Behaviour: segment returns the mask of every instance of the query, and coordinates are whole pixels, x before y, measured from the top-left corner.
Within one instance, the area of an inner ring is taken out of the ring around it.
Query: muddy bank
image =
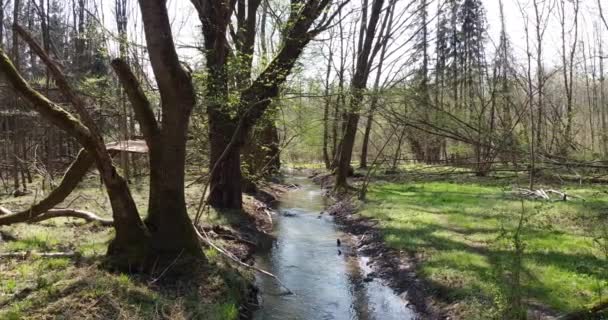
[[[357,214],[358,205],[352,197],[343,197],[327,209],[326,213],[332,215],[343,231],[353,236],[354,248],[372,270],[368,277],[381,279],[397,293],[410,303],[422,319],[449,319],[444,306],[437,302],[433,295],[432,288],[416,275],[416,259],[412,254],[394,249],[387,246],[384,241],[381,233],[376,226],[376,221],[362,217]],[[334,182],[334,177],[329,174],[312,173],[309,177],[328,192],[328,196]]]

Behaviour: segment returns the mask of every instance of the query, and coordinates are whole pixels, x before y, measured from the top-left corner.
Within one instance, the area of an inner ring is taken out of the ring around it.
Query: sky
[[[201,53],[191,47],[200,46],[200,24],[196,11],[189,0],[168,0],[167,4],[173,28],[174,37],[180,54],[184,60],[196,65],[201,63]],[[507,32],[511,40],[514,53],[517,59],[525,60],[525,20],[521,11],[530,16],[530,29],[534,28],[534,13],[531,0],[503,0]],[[544,41],[545,52],[543,57],[547,65],[556,65],[560,64],[561,36],[561,30],[557,13],[557,8],[551,13]],[[597,0],[580,0],[581,6],[579,17],[579,41],[592,41],[593,21],[599,21],[599,12],[597,8]],[[500,11],[499,0],[482,0],[483,4],[486,10],[488,29],[488,41],[486,46],[490,54],[498,42],[500,29]],[[135,0],[129,0],[132,8],[129,13],[129,20],[137,23],[130,23],[129,32],[132,41],[139,43],[144,43],[139,9]],[[103,11],[103,18],[109,31],[115,33],[114,0],[95,0]],[[433,0],[429,5],[431,11],[436,10],[438,0]],[[608,10],[608,0],[600,0],[606,3],[604,10]],[[605,30],[603,39],[608,39],[608,31]],[[405,6],[409,0],[399,0]],[[567,4],[567,8],[571,10],[572,7]],[[357,4],[358,0],[350,0]],[[548,0],[538,0],[543,3]],[[432,11],[429,16],[434,16]],[[573,0],[566,0],[567,3]],[[569,24],[571,19],[567,19]]]

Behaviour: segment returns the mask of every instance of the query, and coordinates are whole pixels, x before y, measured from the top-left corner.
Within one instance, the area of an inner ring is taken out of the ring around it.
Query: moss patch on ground
[[[584,198],[555,202],[522,200],[512,194],[514,186],[507,182],[493,178],[481,178],[459,175],[454,179],[443,179],[449,182],[420,178],[401,181],[393,177],[391,182],[379,180],[373,183],[361,214],[379,221],[379,226],[389,246],[415,254],[419,262],[418,272],[432,287],[437,297],[449,306],[451,314],[463,319],[481,319],[502,318],[513,312],[518,296],[529,309],[547,309],[556,313],[565,313],[592,306],[608,298],[608,197],[601,186],[582,187],[573,185],[554,187]],[[518,254],[517,243],[523,248]]]

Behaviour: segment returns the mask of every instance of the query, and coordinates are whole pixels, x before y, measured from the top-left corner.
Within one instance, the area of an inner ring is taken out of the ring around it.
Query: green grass
[[[379,225],[389,246],[416,254],[420,261],[418,268],[419,274],[431,284],[440,299],[449,304],[455,303],[454,312],[463,318],[500,318],[509,308],[509,293],[512,287],[509,280],[514,259],[513,238],[522,210],[522,202],[511,194],[511,186],[502,187],[493,182],[487,184],[474,179],[473,183],[462,182],[454,183],[433,181],[429,182],[395,183],[377,182],[372,184],[368,197],[369,201],[364,207],[362,215],[380,220]],[[569,187],[567,192],[581,196],[586,199],[558,202],[523,201],[525,221],[521,235],[524,245],[522,279],[522,290],[525,302],[544,306],[561,313],[588,307],[608,297],[608,264],[605,253],[594,240],[608,228],[608,217],[603,209],[608,208],[608,201],[600,189]]]
[[[0,319],[200,319],[223,320],[238,319],[239,305],[245,301],[246,285],[254,276],[247,271],[235,269],[213,250],[204,250],[210,263],[194,273],[189,281],[162,285],[150,282],[151,278],[111,273],[101,267],[108,243],[113,237],[113,229],[85,223],[79,219],[58,218],[34,224],[17,224],[0,228],[5,241],[0,240],[0,253],[15,252],[62,252],[73,251],[79,254],[79,258],[45,258],[32,255],[22,259],[0,259]],[[104,190],[100,188],[98,177],[90,176],[60,206],[89,210],[103,217],[111,217],[111,210]],[[146,178],[141,178],[131,189],[142,216],[146,214],[148,187]],[[16,198],[10,197],[0,198],[0,205],[15,210],[27,207],[41,197],[41,193]],[[200,183],[186,189],[188,204],[192,215],[200,196]],[[228,219],[213,212],[203,216],[206,223],[223,224],[228,223]]]

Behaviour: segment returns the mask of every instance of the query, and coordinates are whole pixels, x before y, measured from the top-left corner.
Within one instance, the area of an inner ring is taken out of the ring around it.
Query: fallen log
[[[83,219],[88,222],[95,222],[99,223],[104,226],[113,226],[113,219],[105,219],[100,217],[94,213],[87,211],[72,209],[51,209],[47,211],[39,214],[38,214],[24,222],[31,223],[40,222],[54,218],[62,217],[75,218]],[[13,216],[18,214],[13,214],[10,210],[0,207],[0,212],[2,212],[8,216]]]
[[[30,222],[39,222],[50,219],[60,217],[65,217],[78,218],[83,219],[88,222],[97,222],[104,226],[112,226],[114,222],[112,219],[106,219],[102,218],[91,212],[79,210],[71,209],[52,209],[30,220]]]

